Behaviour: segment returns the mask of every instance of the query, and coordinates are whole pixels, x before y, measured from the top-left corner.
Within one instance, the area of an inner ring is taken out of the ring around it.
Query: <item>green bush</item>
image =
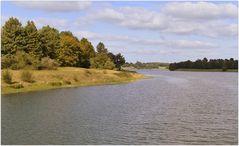
[[[21,74],[21,80],[27,82],[31,83],[35,81],[33,79],[33,75],[30,71],[24,70],[26,71],[22,71]]]
[[[21,84],[13,84],[15,85],[11,85],[10,87],[16,89],[24,88],[25,87]]]
[[[2,68],[9,68],[15,70],[27,68],[32,68],[34,65],[39,64],[39,59],[35,57],[32,56],[32,55],[25,53],[21,51],[17,51],[15,55],[6,55],[2,56]]]
[[[2,69],[7,68],[11,68],[12,65],[17,63],[16,57],[12,55],[4,55],[3,57],[2,55],[1,62],[1,67]]]
[[[53,86],[61,86],[62,84],[62,82],[50,82],[49,84]]]
[[[111,70],[115,68],[115,64],[114,63],[108,55],[104,53],[100,53],[98,54],[93,58],[90,59],[91,68],[107,69],[111,69]]]
[[[8,84],[11,84],[12,82],[12,73],[11,75],[10,71],[7,70],[3,72],[2,75],[3,81]]]

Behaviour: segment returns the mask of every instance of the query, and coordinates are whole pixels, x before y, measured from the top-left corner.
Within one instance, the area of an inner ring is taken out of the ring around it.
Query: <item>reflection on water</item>
[[[60,89],[41,92],[37,92],[14,95],[2,96],[2,144],[237,144],[237,119],[237,73],[209,72],[174,72],[155,70],[140,70],[141,73],[147,74],[155,77],[128,84],[99,86],[65,89]]]

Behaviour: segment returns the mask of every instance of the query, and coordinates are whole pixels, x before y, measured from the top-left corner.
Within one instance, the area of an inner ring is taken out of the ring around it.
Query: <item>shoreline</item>
[[[42,91],[55,89],[66,88],[80,87],[91,86],[107,85],[122,84],[128,83],[136,81],[140,79],[144,79],[148,78],[141,74],[127,71],[119,71],[107,70],[91,69],[75,68],[71,67],[67,67],[65,68],[61,68],[58,70],[51,70],[47,71],[47,70],[40,71],[34,70],[29,70],[34,73],[33,74],[35,81],[34,83],[27,83],[19,80],[19,73],[24,70],[20,70],[16,71],[10,70],[13,75],[13,81],[17,82],[17,84],[21,84],[25,87],[17,89],[11,86],[15,84],[7,84],[2,81],[1,91],[1,95],[8,95],[12,94],[25,93],[37,91]],[[73,81],[72,76],[72,74],[76,74],[79,78],[77,81]],[[52,79],[52,76],[55,76],[57,79]],[[59,79],[62,76],[64,76],[64,79]],[[51,83],[55,83],[54,85]]]
[[[238,72],[238,70],[234,69],[229,69],[225,71],[222,71],[222,69],[177,69],[172,71],[181,71],[196,72]]]

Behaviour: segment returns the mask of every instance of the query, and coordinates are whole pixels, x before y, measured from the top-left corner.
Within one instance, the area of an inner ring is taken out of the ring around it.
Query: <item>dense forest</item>
[[[33,21],[28,21],[26,26],[22,26],[21,22],[16,18],[11,17],[2,27],[1,36],[1,54],[2,68],[19,69],[29,68],[41,70],[42,69],[56,69],[57,66],[64,66],[78,67],[89,68],[112,69],[116,69],[121,70],[121,66],[125,63],[125,59],[120,53],[116,54],[111,53],[105,46],[101,41],[96,47],[96,52],[90,41],[85,38],[83,38],[80,40],[69,31],[64,31],[60,32],[55,28],[48,26],[44,26],[40,29],[37,29]]]
[[[161,67],[163,67],[167,68],[169,65],[169,63],[152,62],[144,63],[138,61],[135,63],[130,63],[126,62],[123,66],[124,67],[131,67],[139,69],[157,69]]]
[[[169,66],[169,70],[174,71],[172,70],[183,69],[222,69],[222,71],[226,71],[228,69],[238,69],[238,60],[234,60],[233,58],[227,59],[213,59],[207,60],[209,59],[205,58],[201,60],[199,59],[195,61],[189,61],[191,60],[175,63],[171,63]]]

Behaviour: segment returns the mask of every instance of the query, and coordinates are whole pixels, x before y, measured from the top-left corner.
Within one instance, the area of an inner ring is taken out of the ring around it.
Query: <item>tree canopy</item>
[[[117,69],[121,69],[121,67],[125,62],[124,57],[119,53],[115,55],[111,52],[110,53],[105,46],[102,41],[96,46],[97,52],[95,51],[94,47],[90,41],[86,38],[78,39],[72,32],[68,31],[63,31],[61,32],[55,28],[51,27],[48,25],[38,29],[33,21],[27,21],[26,26],[22,26],[21,22],[16,18],[11,17],[2,27],[1,35],[2,39],[1,43],[2,47],[1,53],[2,59],[2,68],[22,69],[26,66],[34,65],[37,69],[52,68],[47,65],[50,61],[52,65],[69,66],[89,68]]]
[[[209,62],[207,58],[203,58],[202,60],[198,59],[195,61],[194,62],[189,60],[176,63],[171,63],[169,66],[169,70],[183,69],[185,68],[186,69],[223,69],[221,70],[226,71],[228,69],[238,69],[238,60],[234,60],[233,58],[227,59],[210,59]]]

